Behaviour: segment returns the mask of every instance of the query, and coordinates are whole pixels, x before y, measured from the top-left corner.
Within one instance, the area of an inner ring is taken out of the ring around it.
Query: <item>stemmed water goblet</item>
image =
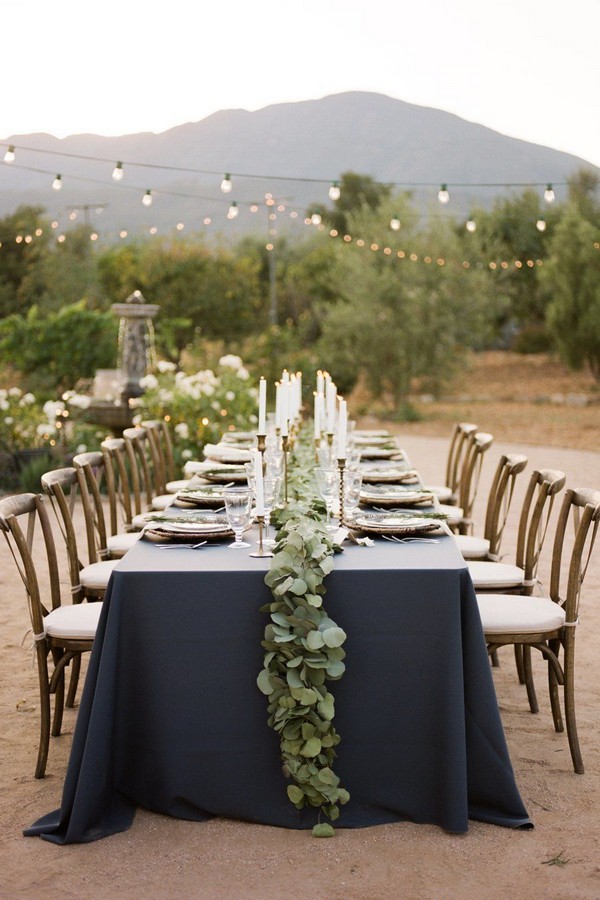
[[[252,523],[252,507],[253,493],[250,488],[238,487],[224,489],[224,495],[225,507],[227,520],[229,524],[234,531],[235,537],[235,541],[228,546],[235,549],[246,548],[251,545],[243,540],[243,532]]]
[[[336,526],[332,526],[331,518],[338,489],[338,474],[335,468],[316,467],[314,471],[318,489],[326,505],[327,513],[327,531],[334,531]]]
[[[351,520],[360,502],[360,497],[362,486],[362,472],[346,468],[344,475],[344,517]]]
[[[275,540],[269,537],[270,516],[279,501],[282,482],[282,477],[278,475],[274,476],[268,474],[263,480],[264,513],[265,517],[265,538],[263,542],[265,545],[270,547],[275,544]]]

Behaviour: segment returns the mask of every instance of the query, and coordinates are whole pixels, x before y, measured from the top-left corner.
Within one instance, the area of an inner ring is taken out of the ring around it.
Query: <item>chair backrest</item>
[[[101,451],[90,451],[73,456],[73,465],[77,472],[79,491],[85,518],[88,544],[88,556],[91,563],[108,558],[107,543],[107,532],[101,488],[103,483],[108,487],[109,506],[116,505],[115,489],[112,466],[106,467],[104,456]],[[116,507],[114,516],[116,519]],[[111,521],[113,515],[111,511]]]
[[[565,607],[566,621],[571,628],[577,623],[581,589],[591,557],[600,524],[600,490],[581,489],[566,489],[557,523],[553,548],[550,589],[550,598]],[[573,542],[568,566],[563,566],[563,561],[569,521],[573,524]],[[566,576],[566,588],[562,589]]]
[[[453,494],[457,494],[459,487],[464,458],[469,445],[478,429],[477,425],[465,422],[459,422],[454,427],[453,433],[450,442],[447,459],[445,484],[452,489]]]
[[[84,566],[79,553],[76,529],[73,518],[73,514],[79,491],[79,483],[76,469],[72,467],[64,467],[42,474],[41,483],[44,493],[48,496],[66,547],[73,603],[81,602],[86,594],[80,583],[79,573]]]
[[[123,435],[131,479],[132,493],[136,515],[146,511],[151,507],[152,498],[158,493],[153,474],[153,463],[147,429],[138,426],[123,430]]]
[[[44,633],[44,625],[43,620],[47,613],[61,605],[61,597],[57,556],[51,525],[43,496],[30,493],[26,493],[0,499],[0,529],[3,533],[24,585],[29,608],[31,625],[38,653],[43,655],[43,663],[47,650],[41,638]],[[35,528],[39,524],[43,538],[48,575],[50,608],[44,604],[40,587],[41,573],[39,578],[33,554]]]
[[[493,435],[483,432],[475,432],[472,436],[468,436],[465,442],[466,446],[459,487],[459,505],[463,511],[463,520],[470,520],[478,489],[484,455],[490,448],[494,440]]]
[[[164,493],[166,489],[166,484],[175,479],[175,470],[173,446],[171,435],[168,423],[165,419],[142,421],[141,426],[147,430],[148,438],[153,445],[154,451],[153,457],[157,460],[160,471],[162,482],[159,493]]]
[[[503,454],[499,459],[488,497],[484,530],[484,536],[489,542],[489,558],[498,558],[503,535],[511,505],[517,476],[525,469],[528,461],[527,457],[521,454],[515,454],[507,455]]]
[[[543,469],[532,472],[521,510],[517,540],[516,565],[524,570],[524,586],[527,592],[531,593],[537,581],[537,572],[555,498],[565,485],[566,475],[560,470]]]
[[[133,518],[137,511],[135,507],[135,497],[133,483],[135,478],[138,478],[138,497],[139,495],[139,479],[136,466],[135,472],[131,471],[125,440],[121,438],[106,438],[101,444],[101,451],[104,457],[105,471],[108,476],[109,470],[115,487],[116,503],[116,518],[114,522],[111,511],[110,534],[116,534],[119,530],[120,521],[126,531],[131,526]]]

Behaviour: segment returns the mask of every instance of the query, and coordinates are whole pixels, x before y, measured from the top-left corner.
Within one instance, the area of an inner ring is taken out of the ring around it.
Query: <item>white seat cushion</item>
[[[533,633],[553,631],[563,626],[565,619],[565,610],[550,599],[530,596],[494,594],[480,594],[477,598],[484,634],[515,633]]]
[[[131,532],[129,533],[122,533],[107,537],[107,549],[112,557],[121,557],[136,543],[140,536],[139,533]]]
[[[49,636],[57,638],[82,639],[94,639],[102,606],[101,602],[86,603],[58,607],[50,612],[44,619],[45,632]]]
[[[469,563],[468,567],[475,589],[492,589],[505,590],[512,587],[517,587],[523,583],[524,575],[523,570],[515,565],[485,561],[474,561]]]
[[[99,590],[106,589],[111,574],[118,560],[104,560],[84,567],[79,574],[80,582],[83,587],[92,590]]]
[[[449,503],[453,497],[453,493],[451,488],[447,486],[435,485],[426,485],[424,490],[434,493],[437,497],[440,503]]]
[[[460,551],[465,559],[486,559],[490,545],[488,540],[483,538],[466,535],[455,535],[455,541]]]
[[[189,484],[189,478],[185,478],[168,482],[166,486],[167,493],[171,494],[175,494],[180,490],[187,487]]]
[[[159,495],[153,498],[151,504],[152,509],[161,511],[172,504],[174,499],[174,494],[165,494],[163,495]]]
[[[463,509],[459,507],[440,503],[437,511],[444,513],[448,517],[447,521],[451,523],[458,523],[463,517]]]

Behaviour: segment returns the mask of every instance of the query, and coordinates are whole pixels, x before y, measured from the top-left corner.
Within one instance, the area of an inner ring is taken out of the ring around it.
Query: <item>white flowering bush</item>
[[[15,454],[25,450],[48,447],[50,436],[47,427],[48,423],[46,415],[42,406],[33,393],[25,392],[18,387],[13,387],[6,389],[0,389],[0,452]]]
[[[199,458],[204,444],[208,442],[217,442],[225,430],[255,430],[257,424],[258,392],[239,356],[228,354],[221,357],[215,369],[204,369],[189,375],[180,371],[171,363],[165,361],[157,363],[156,374],[150,374],[141,379],[140,384],[144,389],[143,395],[130,401],[135,410],[134,424],[147,419],[168,418],[173,432],[177,463],[180,467],[186,459]]]

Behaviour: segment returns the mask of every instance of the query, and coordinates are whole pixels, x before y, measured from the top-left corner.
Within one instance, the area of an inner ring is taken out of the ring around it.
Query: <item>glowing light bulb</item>
[[[237,206],[237,202],[234,200],[229,208],[227,215],[227,218],[231,220],[235,219],[239,214],[239,210]]]
[[[52,184],[52,188],[57,191],[61,189],[62,187],[62,176],[59,174],[57,174]]]
[[[555,198],[555,193],[553,189],[552,184],[548,184],[544,193],[544,199],[546,203],[550,203],[554,202]]]
[[[390,223],[390,228],[395,231],[399,231],[401,227],[401,223],[398,216],[396,215],[395,215],[391,218]]]
[[[121,161],[118,161],[115,166],[112,173],[112,177],[114,181],[119,182],[123,179],[124,176],[123,165]]]
[[[543,218],[539,218],[536,223],[536,227],[538,231],[543,232],[546,230],[546,223],[544,219]]]
[[[7,150],[4,156],[4,163],[12,163],[15,158],[15,149],[14,145],[10,145]]]
[[[446,204],[450,201],[450,196],[446,184],[442,184],[438,193],[438,201],[442,204]]]
[[[341,193],[339,185],[337,181],[334,181],[331,185],[329,189],[328,196],[333,201],[339,200]]]
[[[221,183],[220,188],[223,193],[230,193],[232,190],[232,183],[230,175],[226,173]]]
[[[142,198],[142,204],[147,207],[151,206],[153,201],[152,191],[148,188]]]
[[[316,213],[312,214],[312,215],[310,220],[312,224],[317,226],[321,224],[322,220],[322,218],[320,214]]]
[[[466,226],[466,230],[470,233],[474,233],[475,232],[477,227],[476,223],[473,219],[469,219],[466,223],[465,228]]]

